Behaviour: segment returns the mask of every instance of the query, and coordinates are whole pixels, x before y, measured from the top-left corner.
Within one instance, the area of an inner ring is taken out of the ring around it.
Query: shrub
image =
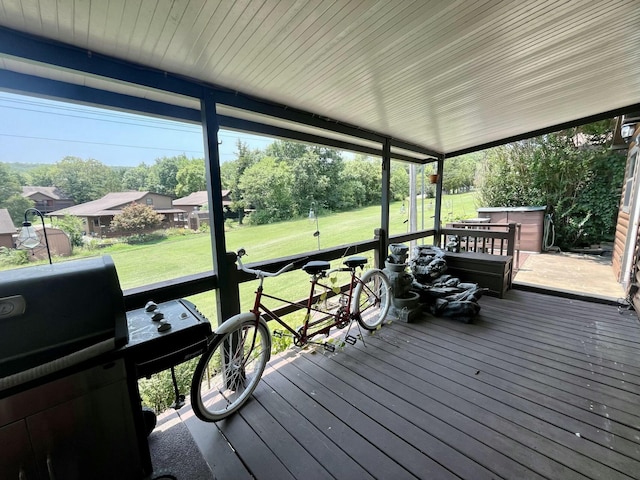
[[[171,228],[164,230],[165,237],[178,237],[185,236],[193,234],[193,231],[189,229],[185,228]]]
[[[83,242],[83,246],[81,247],[85,250],[90,251],[96,250],[102,246],[102,242],[97,238],[89,238]]]
[[[175,401],[175,393],[170,370],[165,370],[153,375],[148,379],[140,379],[138,382],[142,404],[153,409],[156,413],[160,413],[168,409]],[[191,382],[198,358],[175,366],[176,378],[179,392],[183,395],[189,395]]]
[[[163,216],[157,213],[154,209],[149,206],[140,204],[135,202],[123,208],[121,214],[115,215],[110,225],[110,230],[117,232],[145,232],[159,227],[162,222]]]
[[[73,247],[79,247],[83,246],[83,222],[81,218],[71,215],[66,215],[57,219],[55,226],[65,232],[68,236]]]
[[[557,245],[563,249],[586,246],[613,238],[625,165],[625,156],[611,151],[605,141],[607,123],[589,125],[581,128],[591,133],[578,135],[576,130],[560,132],[492,149],[487,153],[479,189],[481,205],[498,207],[545,206],[553,217]],[[592,131],[604,131],[600,136]],[[581,142],[585,138],[590,141]]]
[[[159,241],[167,237],[164,232],[150,232],[148,233],[139,233],[133,234],[123,239],[127,244],[134,245],[146,244]]]
[[[28,263],[28,252],[25,250],[10,249],[4,246],[0,248],[0,266],[6,267],[7,266],[14,266],[23,265]]]

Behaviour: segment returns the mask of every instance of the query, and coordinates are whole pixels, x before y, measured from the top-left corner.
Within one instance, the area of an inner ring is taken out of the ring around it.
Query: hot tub
[[[521,224],[521,230],[519,247],[521,251],[533,252],[538,253],[542,252],[543,242],[544,220],[546,206],[525,206],[523,207],[486,207],[478,208],[478,217],[483,218],[491,218],[490,223],[517,223]]]

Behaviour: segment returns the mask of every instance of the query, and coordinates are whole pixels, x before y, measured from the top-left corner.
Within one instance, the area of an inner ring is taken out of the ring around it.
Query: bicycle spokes
[[[270,343],[266,325],[250,321],[243,324],[239,328],[219,337],[203,355],[194,374],[191,391],[192,404],[198,417],[207,421],[216,421],[228,415],[239,408],[252,392],[259,380],[269,355]]]
[[[241,334],[229,337],[224,344],[224,369],[223,374],[226,380],[227,389],[234,391],[245,388],[245,382],[247,378],[247,371],[251,372],[253,365],[262,353],[260,349],[256,349],[256,340],[258,333],[257,329],[253,328],[248,328],[243,330]]]
[[[359,324],[364,328],[368,330],[375,330],[380,327],[387,313],[390,303],[390,286],[387,278],[380,270],[371,270],[364,274],[357,289],[356,296],[356,300],[359,316]]]

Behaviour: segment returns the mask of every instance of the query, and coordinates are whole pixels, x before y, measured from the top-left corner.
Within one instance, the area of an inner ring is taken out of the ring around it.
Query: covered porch
[[[384,4],[380,2],[341,0],[292,6],[276,1],[228,2],[192,0],[151,4],[122,0],[82,3],[66,0],[51,4],[46,0],[5,0],[0,18],[0,90],[158,117],[200,126],[202,130],[211,233],[212,269],[125,291],[127,309],[142,307],[150,296],[161,302],[216,289],[218,322],[240,311],[234,265],[226,261],[228,247],[225,232],[219,130],[226,129],[324,146],[377,158],[381,170],[378,234],[349,246],[361,251],[376,249],[377,265],[383,265],[389,244],[427,238],[437,244],[443,235],[442,212],[444,162],[456,156],[638,111],[640,99],[637,55],[639,11],[633,2],[571,4],[540,0],[530,3],[481,1]],[[428,166],[437,176],[432,224],[411,224],[406,236],[390,232],[391,161]],[[344,248],[337,246],[306,256],[329,260],[339,258]]]
[[[161,450],[153,452],[164,436],[186,426],[195,442],[175,447],[177,452],[196,444],[216,479],[357,478],[480,478],[619,479],[636,478],[640,467],[640,417],[638,409],[640,398],[640,326],[634,314],[613,306],[519,290],[510,290],[505,298],[482,297],[480,314],[470,325],[426,315],[413,323],[394,322],[358,344],[335,353],[289,351],[273,358],[252,400],[236,415],[215,425],[198,421],[187,406],[177,412],[166,429],[159,428],[149,437],[153,456],[161,471],[171,462],[177,478],[182,478],[179,468],[192,468],[194,460],[169,460]]]
[[[379,158],[382,172],[379,236],[350,245],[357,252],[375,250],[379,265],[386,257],[388,244],[441,235],[442,176],[445,161],[452,157],[639,110],[640,96],[638,51],[640,11],[634,2],[376,2],[344,0],[329,2],[254,2],[177,1],[173,2],[4,0],[0,9],[0,84],[1,90],[171,119],[202,126],[210,210],[212,269],[124,291],[127,310],[140,308],[151,298],[163,302],[204,292],[215,293],[220,322],[239,311],[238,279],[225,242],[218,131],[225,128],[342,149]],[[274,357],[252,400],[235,416],[216,425],[199,422],[185,406],[150,435],[151,448],[165,440],[168,448],[155,450],[153,479],[166,471],[178,478],[465,478],[636,479],[640,468],[640,328],[636,316],[613,305],[510,289],[503,299],[482,297],[480,314],[470,325],[426,316],[411,324],[393,323],[362,343],[333,354],[292,352]],[[414,164],[431,164],[439,174],[433,224],[398,237],[389,235],[389,172],[392,159]],[[307,255],[314,259],[336,260],[345,252],[342,245]],[[275,268],[291,259],[269,259]],[[191,471],[201,460],[205,470]]]

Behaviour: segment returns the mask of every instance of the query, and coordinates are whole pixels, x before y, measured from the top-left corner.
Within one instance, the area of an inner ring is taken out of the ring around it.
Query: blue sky
[[[92,158],[110,166],[136,166],[143,162],[150,166],[157,158],[184,154],[190,158],[204,158],[202,131],[200,126],[147,117],[18,95],[0,92],[0,162],[42,163],[51,164],[57,162],[66,156],[73,156],[85,159]],[[219,134],[221,161],[234,160],[235,145],[238,137],[252,148],[265,148],[273,139],[229,131],[221,130]]]

